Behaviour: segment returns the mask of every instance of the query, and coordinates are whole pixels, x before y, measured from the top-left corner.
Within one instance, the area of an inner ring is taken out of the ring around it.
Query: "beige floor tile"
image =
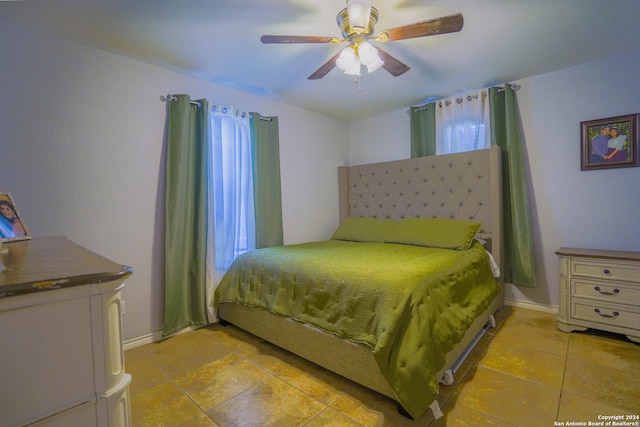
[[[615,414],[624,415],[634,415],[630,412],[604,404],[603,403],[590,400],[565,392],[563,392],[561,397],[557,420],[562,422],[573,421],[595,422],[602,421],[598,419],[598,415],[611,415]]]
[[[443,427],[447,426],[466,427],[513,427],[514,424],[509,423],[472,408],[466,406],[462,404],[451,401],[446,403],[443,407],[443,417],[433,421],[428,427]]]
[[[640,372],[640,345],[632,344],[615,337],[600,336],[588,333],[572,333],[570,339],[568,354],[567,358],[576,359],[603,366],[631,372]]]
[[[267,342],[262,341],[244,347],[244,348],[235,353],[254,362],[273,374],[277,374],[289,368],[291,364],[299,363],[303,360],[295,355],[285,350]]]
[[[203,414],[185,423],[180,425],[180,427],[219,427],[208,415],[203,413]]]
[[[213,408],[207,412],[214,421],[221,426],[226,426],[297,427],[303,425],[324,410],[326,406],[275,377],[271,377],[256,386]]]
[[[482,367],[479,367],[465,377],[465,381],[456,390],[452,397],[456,402],[485,413],[491,416],[519,426],[535,426],[552,425],[556,416],[560,394],[560,390],[531,381],[526,380],[505,373]]]
[[[556,314],[540,311],[525,309],[517,307],[512,307],[511,315],[506,319],[504,325],[507,326],[527,326],[545,329],[556,329],[557,325],[556,320],[557,316]]]
[[[546,352],[565,357],[567,351],[570,335],[557,329],[555,321],[549,323],[549,315],[545,313],[539,313],[542,318],[538,319],[532,315],[528,314],[524,319],[520,319],[522,310],[515,312],[505,323],[496,335],[492,341],[504,344],[513,348],[532,349]]]
[[[340,398],[343,394],[354,388],[354,384],[350,381],[310,362],[305,361],[295,366],[291,366],[278,375],[279,378],[326,405],[330,405]]]
[[[160,342],[151,344],[141,347],[144,352],[171,378],[184,374],[184,373],[221,358],[237,350],[237,345],[229,346],[225,345],[225,342],[217,342],[211,339],[205,339],[206,332],[195,331],[171,337]]]
[[[125,362],[126,372],[132,375],[132,380],[129,389],[131,396],[143,390],[167,381],[168,378],[158,367],[140,348],[125,351]]]
[[[560,389],[562,385],[565,363],[565,357],[517,346],[515,347],[501,340],[496,340],[490,344],[487,354],[483,359],[479,361],[479,366],[492,369],[522,378]]]
[[[327,408],[318,415],[312,419],[309,423],[305,424],[305,427],[361,427],[361,424],[354,421],[334,410],[330,408]]]
[[[198,329],[194,332],[202,335],[214,340],[217,344],[221,344],[229,348],[238,350],[248,345],[253,345],[261,341],[261,339],[233,325],[222,326],[218,323],[202,328]]]
[[[402,415],[398,411],[398,407],[396,402],[378,393],[372,391],[360,386],[356,386],[348,395],[344,395],[331,406],[335,410],[343,414],[349,418],[364,426],[377,427],[381,426],[390,427],[419,426],[426,426],[433,418],[431,410],[427,410],[416,422]]]
[[[249,361],[235,354],[231,354],[226,357],[207,364],[199,368],[177,377],[174,381],[205,411],[253,387],[269,378],[270,374]]]
[[[163,383],[142,391],[131,397],[131,403],[132,425],[138,427],[171,427],[178,426],[202,414],[201,409],[194,403],[179,389],[175,386],[169,383]]]
[[[636,414],[640,414],[640,380],[635,373],[622,370],[614,369],[573,359],[569,359],[567,363],[563,391],[569,393],[610,406],[626,410]]]

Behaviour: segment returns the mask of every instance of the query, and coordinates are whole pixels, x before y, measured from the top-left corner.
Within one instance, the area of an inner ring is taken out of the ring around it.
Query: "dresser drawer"
[[[575,259],[571,261],[571,274],[574,276],[580,276],[636,282],[640,285],[640,266],[629,264],[623,264],[612,261],[610,262],[579,259]]]
[[[600,301],[605,301],[620,304],[636,306],[640,306],[640,286],[637,287],[627,283],[608,280],[599,280],[575,279],[571,281],[572,297],[579,298],[583,298]]]
[[[572,306],[572,318],[580,320],[636,330],[640,329],[640,313],[620,308],[611,308],[610,305],[604,306],[581,301],[576,301]]]

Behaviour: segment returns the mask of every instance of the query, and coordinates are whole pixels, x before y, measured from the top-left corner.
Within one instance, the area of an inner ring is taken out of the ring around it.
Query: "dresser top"
[[[3,249],[8,249],[8,253],[3,253],[0,258],[6,269],[0,273],[0,298],[22,294],[82,285],[122,280],[132,274],[132,268],[115,263],[63,237],[35,237],[29,240],[11,242],[3,244]]]
[[[564,256],[573,256],[594,258],[623,260],[634,261],[640,261],[640,252],[630,251],[604,250],[594,249],[572,248],[561,247],[556,253],[557,255]]]

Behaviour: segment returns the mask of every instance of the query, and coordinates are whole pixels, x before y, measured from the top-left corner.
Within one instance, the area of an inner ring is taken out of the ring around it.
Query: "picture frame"
[[[639,146],[638,129],[638,114],[625,115],[581,122],[581,171],[616,168],[633,167],[639,166],[638,150]]]
[[[9,242],[22,240],[26,240],[31,238],[10,193],[6,192],[0,192],[0,241],[5,242]]]

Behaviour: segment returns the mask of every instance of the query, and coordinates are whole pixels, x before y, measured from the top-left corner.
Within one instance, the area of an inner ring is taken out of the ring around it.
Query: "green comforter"
[[[489,257],[477,241],[468,251],[458,251],[397,244],[369,243],[330,240],[256,250],[240,256],[227,272],[216,291],[215,303],[232,302],[257,307],[313,325],[327,332],[370,346],[382,373],[394,391],[400,404],[417,419],[437,397],[438,383],[436,373],[444,367],[445,355],[460,340],[477,315],[486,309],[495,295],[500,292],[500,285],[492,276]]]

